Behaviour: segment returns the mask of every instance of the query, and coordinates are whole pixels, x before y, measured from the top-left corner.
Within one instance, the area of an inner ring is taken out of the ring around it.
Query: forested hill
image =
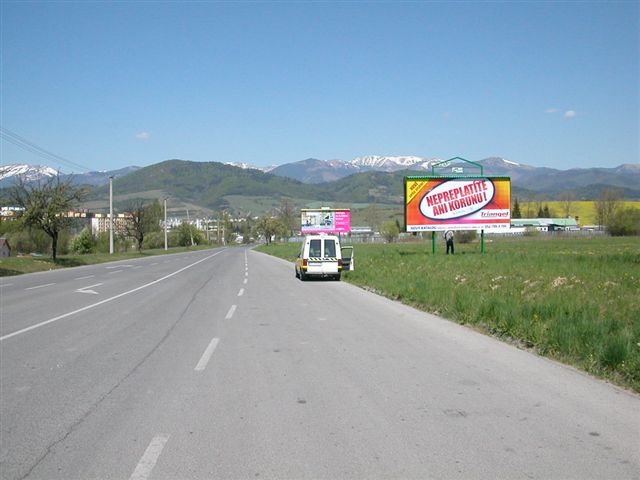
[[[179,160],[169,160],[146,167],[123,177],[114,179],[114,188],[119,196],[136,194],[148,191],[161,191],[172,197],[209,208],[225,207],[225,196],[236,195],[252,197],[267,196],[317,199],[330,201],[332,197],[324,187],[308,185],[298,181],[284,177],[280,177],[252,169],[244,169],[215,162],[198,162]],[[104,198],[108,193],[108,186],[97,188],[92,194],[92,198]]]

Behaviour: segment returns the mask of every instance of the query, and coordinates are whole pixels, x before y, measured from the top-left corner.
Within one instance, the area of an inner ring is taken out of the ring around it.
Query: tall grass
[[[348,281],[374,290],[382,294],[503,338],[640,391],[640,238],[555,238],[541,237],[495,240],[487,243],[485,255],[480,254],[479,244],[456,245],[456,256],[445,256],[443,245],[438,245],[439,251],[433,256],[430,242],[383,245],[356,245],[356,270],[345,275]],[[291,255],[279,252],[280,256],[291,258],[295,256],[297,246],[293,246]]]

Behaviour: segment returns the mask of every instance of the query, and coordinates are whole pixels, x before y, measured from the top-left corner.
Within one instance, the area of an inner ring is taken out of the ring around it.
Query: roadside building
[[[95,214],[91,219],[91,230],[93,235],[97,236],[102,233],[109,232],[110,224],[110,214]],[[114,233],[121,235],[126,235],[127,229],[127,225],[131,222],[131,218],[125,214],[114,215]]]
[[[511,219],[511,228],[527,228],[545,232],[564,231],[576,231],[580,229],[577,220],[574,218],[522,218],[518,219]]]

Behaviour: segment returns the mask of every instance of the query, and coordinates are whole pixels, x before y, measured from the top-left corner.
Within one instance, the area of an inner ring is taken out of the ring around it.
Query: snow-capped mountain
[[[406,169],[429,162],[429,159],[423,157],[413,156],[386,156],[368,155],[370,156],[356,157],[350,163],[355,166],[374,169],[375,170],[391,171],[399,169]]]
[[[370,155],[355,158],[349,161],[308,159],[281,165],[269,172],[280,176],[285,176],[296,179],[305,183],[319,183],[336,180],[346,176],[358,173],[374,171],[389,172],[404,170],[428,171],[432,165],[441,161],[440,159],[432,159],[416,156],[384,156]]]
[[[58,171],[50,167],[21,164],[11,164],[13,165],[0,166],[0,188],[8,187],[14,184],[18,177],[23,177],[27,182],[31,182],[53,177],[59,174],[62,180],[71,179],[73,183],[81,185],[100,185],[109,184],[109,176],[118,177],[122,177],[140,168],[140,167],[133,166],[111,171],[97,171],[80,174],[66,174]]]
[[[27,181],[35,181],[47,177],[55,177],[58,173],[55,169],[45,166],[38,166],[23,164],[14,164],[12,165],[0,166],[0,182],[11,177],[18,177],[22,176]]]
[[[265,173],[267,173],[276,168],[278,167],[276,166],[257,166],[253,165],[243,162],[226,162],[223,164],[236,167],[246,170],[247,169],[253,169],[261,171]]]

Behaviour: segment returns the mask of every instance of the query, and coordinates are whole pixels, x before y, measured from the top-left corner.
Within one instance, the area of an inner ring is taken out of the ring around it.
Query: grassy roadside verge
[[[115,253],[112,255],[105,253],[78,255],[59,255],[55,263],[50,257],[40,256],[30,256],[2,258],[0,261],[0,277],[24,274],[63,268],[74,267],[88,265],[153,256],[179,253],[214,248],[210,246],[199,246],[194,247],[176,247],[168,250],[158,249],[143,250],[142,252],[133,251],[124,253]]]
[[[470,326],[546,356],[556,359],[640,392],[640,243],[640,238],[541,238],[500,239],[488,242],[486,255],[479,254],[479,245],[456,245],[456,256],[446,256],[440,243],[436,256],[432,255],[430,242],[382,245],[355,245],[356,271],[344,275],[345,280],[421,309]],[[290,260],[295,258],[299,244],[260,246],[261,251]]]

